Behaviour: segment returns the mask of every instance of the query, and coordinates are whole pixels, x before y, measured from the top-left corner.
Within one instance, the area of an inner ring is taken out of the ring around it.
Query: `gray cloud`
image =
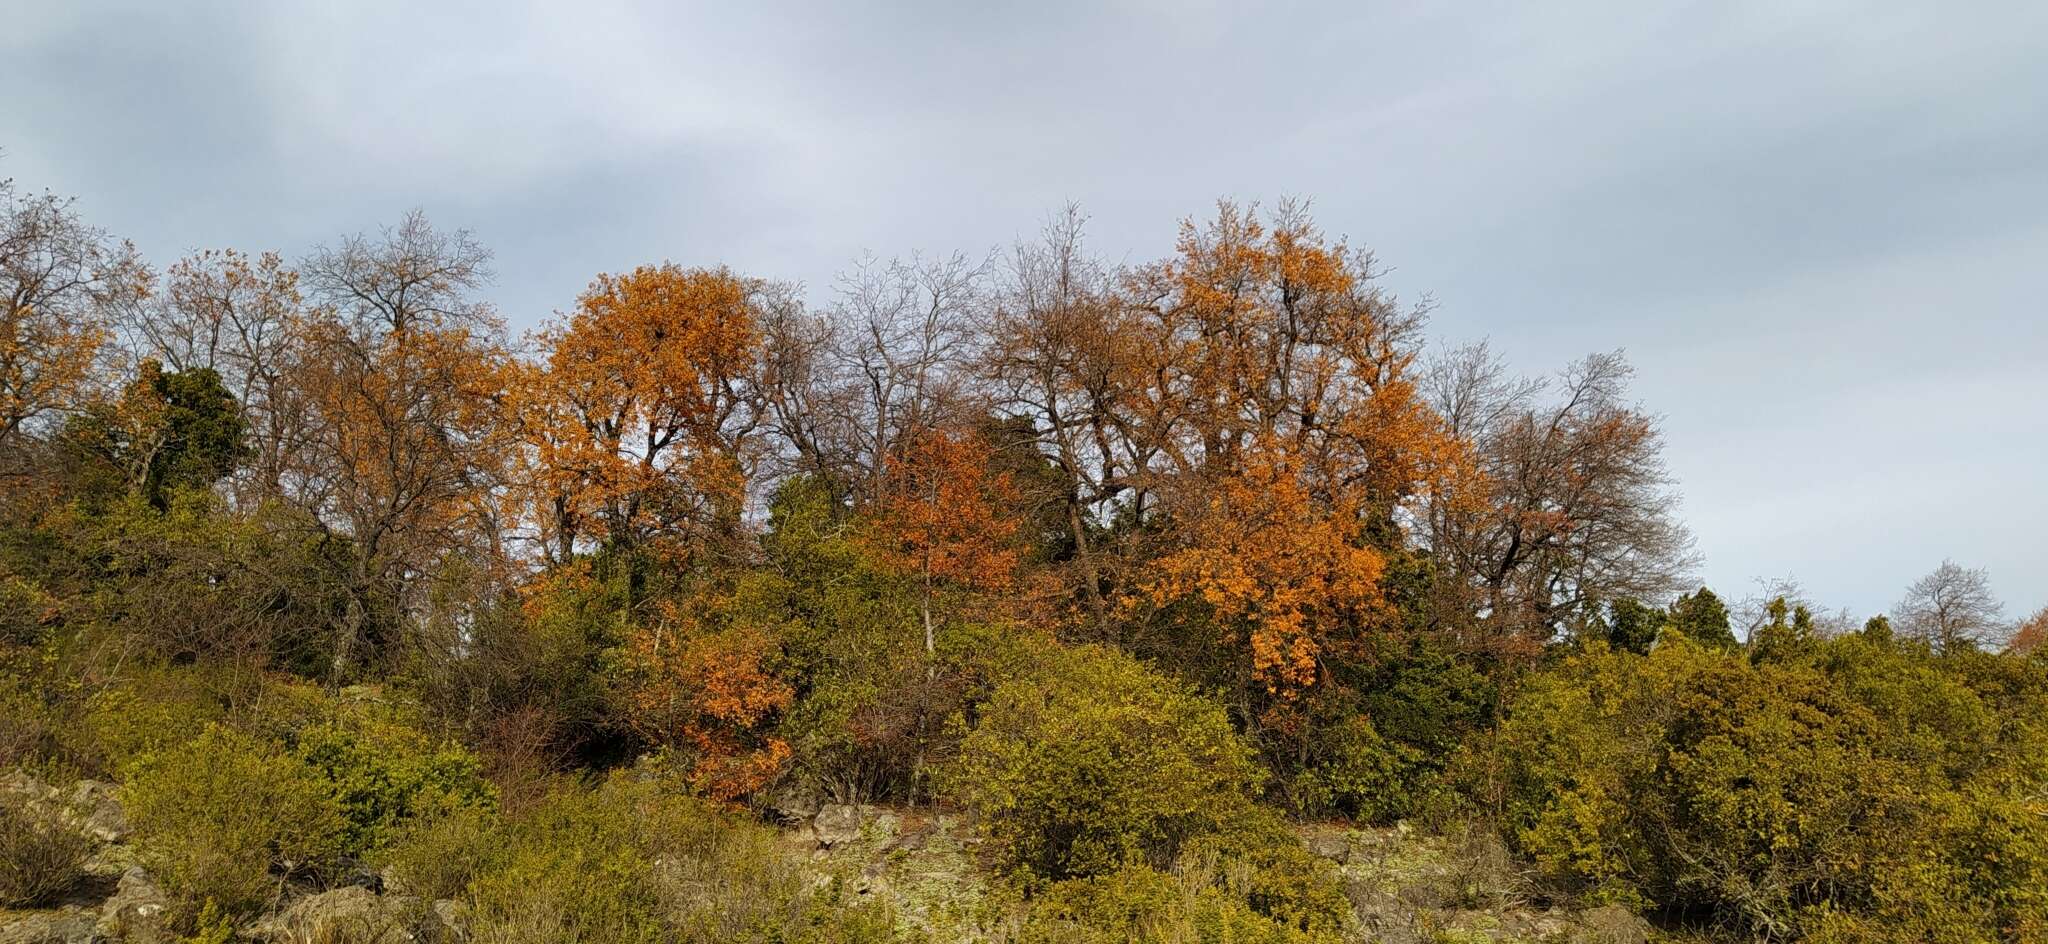
[[[729,265],[822,288],[861,250],[985,249],[1008,241],[1069,199],[1090,211],[1094,245],[1113,257],[1149,258],[1169,247],[1175,221],[1225,197],[1311,196],[1326,227],[1377,249],[1398,291],[1438,298],[1437,334],[1448,341],[1485,337],[1532,372],[1592,350],[1625,347],[1642,371],[1639,394],[1665,421],[1710,582],[1740,594],[1752,575],[1798,575],[1819,600],[1874,612],[1944,556],[1988,568],[2016,611],[2046,602],[2048,504],[2036,471],[2048,465],[2048,332],[2038,286],[2048,242],[2048,8],[2022,3],[1476,4],[1226,3],[789,5],[144,3],[76,2],[12,11],[0,48],[0,175],[82,197],[83,212],[165,262],[188,249],[222,245],[295,251],[423,206],[440,223],[470,227],[499,252],[497,302],[519,326],[567,305],[591,274],[658,258]]]

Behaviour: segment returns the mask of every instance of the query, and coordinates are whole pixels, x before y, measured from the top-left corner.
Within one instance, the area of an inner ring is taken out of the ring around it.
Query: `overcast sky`
[[[1404,297],[1433,296],[1438,344],[1488,338],[1521,369],[1545,373],[1588,351],[1624,348],[1640,371],[1637,395],[1664,419],[1668,456],[1713,587],[1740,598],[1758,577],[1797,577],[1820,603],[1875,613],[1945,557],[1988,568],[2015,616],[2048,602],[2048,4],[1947,2],[1502,4],[934,3],[875,4],[669,3],[454,4],[0,0],[0,178],[79,197],[84,216],[137,242],[159,266],[199,247],[303,250],[423,207],[440,226],[470,228],[498,253],[494,298],[516,328],[568,306],[592,274],[665,258],[805,282],[824,303],[836,273],[858,254],[989,249],[1014,240],[1068,200],[1086,209],[1093,246],[1111,259],[1148,260],[1169,249],[1178,218],[1209,213],[1215,199],[1311,198],[1323,227],[1374,249]]]

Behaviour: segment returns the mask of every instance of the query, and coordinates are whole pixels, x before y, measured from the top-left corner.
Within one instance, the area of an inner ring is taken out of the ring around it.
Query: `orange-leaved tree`
[[[930,658],[936,650],[934,603],[937,592],[949,588],[995,592],[1010,587],[1020,558],[1015,543],[1020,525],[1012,515],[1020,500],[1008,474],[993,469],[991,447],[980,437],[969,432],[929,429],[904,437],[887,458],[870,514],[872,524],[870,541],[886,564],[918,580],[926,656]]]
[[[747,474],[751,437],[759,421],[753,386],[760,342],[753,306],[754,284],[724,270],[687,269],[667,264],[640,267],[624,275],[600,275],[579,300],[576,310],[539,334],[546,362],[514,386],[515,411],[524,441],[534,454],[533,486],[546,505],[553,541],[565,555],[589,527],[598,526],[609,541],[630,547],[652,537],[700,532],[705,525],[736,525]]]
[[[1214,661],[1251,699],[1253,713],[1289,703],[1324,679],[1318,661],[1332,656],[1363,657],[1374,638],[1395,625],[1379,585],[1386,554],[1406,544],[1399,510],[1462,465],[1463,448],[1419,395],[1413,369],[1421,313],[1400,308],[1373,287],[1371,257],[1325,240],[1298,206],[1282,206],[1269,229],[1250,213],[1225,203],[1213,224],[1185,224],[1176,256],[1132,274],[1124,290],[1137,316],[1126,322],[1145,336],[1123,373],[1137,405],[1127,426],[1144,430],[1158,459],[1134,480],[1157,509],[1149,523],[1167,536],[1136,602],[1198,604],[1209,609],[1226,649]]]
[[[658,618],[632,631],[625,653],[630,704],[626,719],[635,732],[652,743],[688,751],[690,782],[709,797],[730,802],[758,789],[782,771],[792,752],[786,740],[767,733],[778,714],[792,703],[794,689],[771,669],[780,645],[771,631],[741,621],[719,626],[682,606],[663,601]]]

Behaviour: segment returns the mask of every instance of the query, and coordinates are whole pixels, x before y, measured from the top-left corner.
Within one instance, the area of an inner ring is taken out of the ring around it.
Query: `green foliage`
[[[1923,653],[1898,649],[1857,636],[1820,643],[1780,606],[1748,658],[1690,644],[1663,645],[1645,658],[1595,646],[1528,680],[1500,727],[1494,752],[1468,755],[1459,770],[1471,794],[1497,797],[1504,835],[1561,893],[1707,915],[1749,934],[1845,940],[1882,931],[1885,939],[1979,940],[2039,924],[2048,822],[2039,803],[2048,775],[2042,760],[2044,701],[1986,695],[2008,684],[2028,691],[2037,683],[2004,659],[1989,686]]]
[[[318,871],[333,864],[343,849],[345,822],[328,783],[313,769],[275,745],[214,724],[188,744],[141,756],[128,766],[122,796],[127,815],[137,835],[140,856],[173,899],[182,920],[190,922],[210,899],[231,915],[251,914],[276,896],[278,875]]]
[[[1305,927],[1293,921],[1263,914],[1240,894],[1216,883],[1214,874],[1204,871],[1162,871],[1133,863],[1101,875],[1058,882],[1043,889],[1030,903],[1018,944],[1121,944],[1140,941],[1149,944],[1193,944],[1225,941],[1240,944],[1335,944],[1342,939],[1335,930],[1321,926]]]
[[[496,851],[486,856],[469,888],[473,940],[513,942],[618,941],[675,941],[687,944],[864,944],[898,939],[893,919],[881,910],[838,901],[830,887],[816,888],[798,863],[783,855],[771,830],[739,820],[705,802],[679,794],[680,783],[649,769],[619,774],[595,790],[572,788],[556,793],[528,815],[508,823],[493,835]]]
[[[1618,650],[1644,654],[1648,653],[1668,619],[1664,612],[1633,599],[1623,598],[1608,604],[1606,623],[1606,638],[1610,646]]]
[[[1304,815],[1338,814],[1361,822],[1386,823],[1431,811],[1444,799],[1440,776],[1444,765],[1466,737],[1490,724],[1497,695],[1493,682],[1469,661],[1457,657],[1441,645],[1419,636],[1413,643],[1367,670],[1351,674],[1343,687],[1331,686],[1311,697],[1311,730],[1304,738],[1306,749],[1295,772],[1282,784],[1290,807]]]
[[[495,798],[490,785],[482,779],[480,761],[473,753],[452,744],[436,744],[413,727],[372,719],[348,725],[329,723],[302,729],[295,736],[294,753],[330,783],[344,820],[342,850],[356,856],[385,846],[408,820],[465,808],[490,806]]]
[[[979,721],[964,742],[954,781],[961,799],[976,813],[1003,867],[1050,879],[1104,875],[1131,863],[1168,864],[1187,840],[1217,831],[1244,812],[1261,776],[1248,747],[1235,735],[1220,707],[1113,650],[1085,646],[1055,656],[1040,672],[1002,684],[982,707]]]
[[[92,846],[87,838],[48,815],[42,815],[0,794],[0,907],[22,907],[46,904],[76,886],[84,876],[84,867]]]
[[[460,898],[474,879],[488,870],[495,863],[504,843],[503,827],[496,811],[482,805],[463,805],[412,819],[375,856],[375,860],[392,871],[402,891],[429,900]]]
[[[1669,609],[1669,625],[1687,638],[1700,645],[1733,650],[1738,644],[1732,629],[1728,611],[1724,603],[1709,588],[1702,587],[1696,592],[1680,596]]]
[[[85,707],[84,726],[89,748],[104,769],[118,773],[142,756],[171,752],[204,733],[209,725],[226,719],[229,710],[215,682],[207,672],[156,667],[137,670],[128,679],[93,694]]]

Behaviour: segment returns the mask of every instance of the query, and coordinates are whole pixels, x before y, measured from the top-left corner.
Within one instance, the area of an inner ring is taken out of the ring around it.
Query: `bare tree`
[[[857,464],[855,488],[870,494],[889,454],[905,436],[986,412],[973,392],[971,366],[981,334],[972,321],[980,311],[988,265],[957,253],[941,258],[916,257],[884,263],[866,257],[841,278],[833,318],[831,355],[839,389],[831,396],[837,408],[848,412],[839,428],[853,440],[841,449]]]
[[[80,406],[104,374],[96,369],[116,311],[147,297],[151,275],[130,246],[83,222],[73,210],[71,201],[48,194],[18,195],[11,181],[0,180],[0,452],[12,452],[17,440],[45,418]]]
[[[2003,606],[1991,590],[1987,571],[1980,568],[1965,568],[1945,559],[1935,570],[1912,584],[1901,601],[1893,609],[1892,618],[1904,635],[1925,641],[1937,651],[1945,654],[1978,646],[1996,646],[2002,644],[2009,629],[2003,617]]]
[[[362,233],[348,236],[332,247],[319,247],[299,267],[309,296],[360,333],[393,332],[426,327],[479,329],[496,326],[491,308],[472,294],[491,280],[490,253],[467,230],[443,231],[434,228],[421,210],[414,209],[395,227],[385,227],[376,238]]]
[[[1437,411],[1474,452],[1478,475],[1460,494],[1435,495],[1425,509],[1424,541],[1450,578],[1450,592],[1468,596],[1463,605],[1504,636],[1543,639],[1584,622],[1602,601],[1629,598],[1655,601],[1676,589],[1693,562],[1690,536],[1675,519],[1677,498],[1663,464],[1656,421],[1624,400],[1631,369],[1618,353],[1590,355],[1547,382],[1515,378],[1483,343],[1451,352],[1433,363],[1427,389]]]
[[[248,433],[246,467],[234,482],[235,495],[248,501],[281,494],[288,455],[304,445],[305,402],[285,375],[293,345],[305,339],[298,325],[303,313],[297,273],[274,252],[252,257],[233,250],[213,250],[191,256],[170,267],[161,290],[148,304],[134,307],[122,325],[128,352],[139,358],[155,358],[172,370],[210,369],[218,373],[226,389],[236,396]]]

